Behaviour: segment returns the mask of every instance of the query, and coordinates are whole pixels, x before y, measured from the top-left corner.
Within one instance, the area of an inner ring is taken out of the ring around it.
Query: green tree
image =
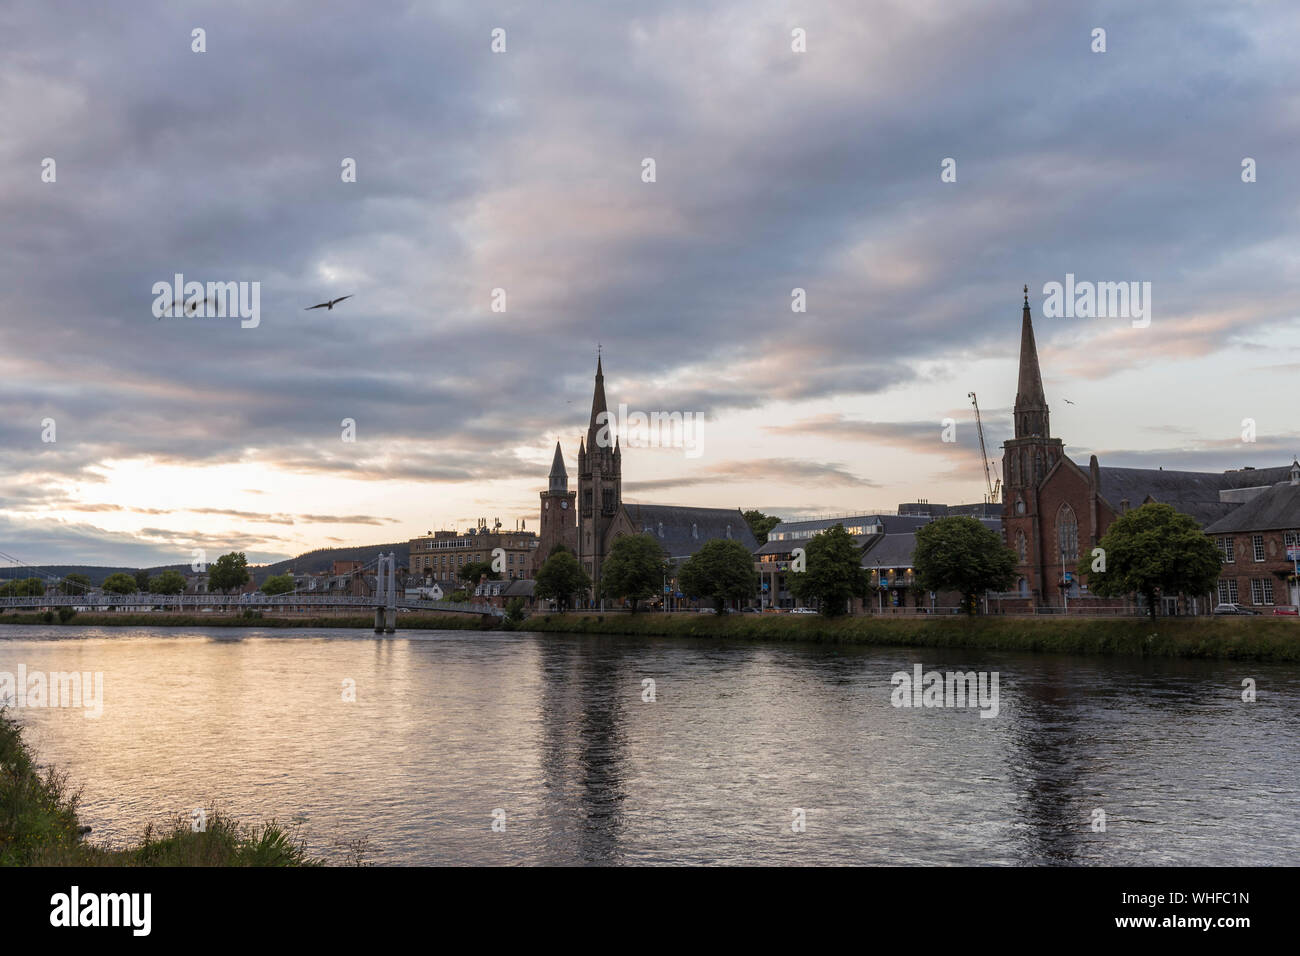
[[[750,510],[742,513],[759,546],[766,544],[769,532],[783,520],[775,516],[769,516],[757,510]]]
[[[753,557],[743,544],[733,539],[714,539],[709,541],[684,563],[678,573],[678,581],[683,592],[693,598],[712,600],[718,613],[723,614],[728,600],[744,600],[755,595],[758,584],[758,576],[753,566]]]
[[[470,592],[464,589],[458,589],[449,596],[449,601],[456,603],[465,603],[469,602],[470,596]]]
[[[43,596],[45,592],[45,584],[38,577],[29,577],[23,579],[11,580],[0,587],[0,596],[10,597]]]
[[[570,605],[572,595],[587,592],[591,587],[592,583],[590,578],[582,568],[573,553],[566,548],[561,547],[553,550],[551,555],[544,561],[535,578],[534,593],[539,598],[556,601],[560,611],[566,610]]]
[[[215,593],[226,592],[243,587],[250,579],[245,553],[232,551],[219,557],[209,568],[208,577],[208,587],[210,592]]]
[[[667,573],[666,559],[662,548],[653,536],[644,534],[622,535],[616,538],[601,568],[601,595],[610,598],[624,597],[632,602],[632,612],[636,613],[640,601],[661,590]]]
[[[505,612],[504,623],[508,629],[513,629],[518,627],[525,620],[524,605],[523,599],[519,597],[513,597],[508,600],[505,605]]]
[[[1217,581],[1221,567],[1221,557],[1213,541],[1204,535],[1195,520],[1166,504],[1152,502],[1121,515],[1113,522],[1098,544],[1103,553],[1095,558],[1100,570],[1093,572],[1091,563],[1086,564],[1089,588],[1094,594],[1115,597],[1138,593],[1146,597],[1150,618],[1156,618],[1156,596],[1180,594],[1201,595],[1209,593]],[[1080,571],[1086,562],[1080,561]]]
[[[137,592],[137,583],[134,575],[123,572],[115,572],[107,577],[101,586],[104,591],[115,594],[132,594]]]
[[[493,570],[490,562],[469,562],[457,570],[457,577],[471,585],[477,585],[484,574],[490,580],[499,580],[501,576],[499,572]]]
[[[935,591],[957,591],[963,595],[963,602],[968,614],[974,614],[977,595],[986,590],[1006,590],[1014,583],[1017,556],[1014,550],[1006,546],[999,534],[983,525],[978,519],[968,516],[953,516],[936,520],[918,529],[913,559],[916,581],[923,589]]]
[[[147,569],[140,569],[134,572],[134,575],[138,591],[147,593],[150,589],[150,583],[151,577]]]
[[[260,590],[267,595],[275,595],[287,593],[294,590],[294,580],[292,575],[286,573],[281,575],[269,576],[263,583]]]
[[[67,575],[63,578],[58,587],[61,594],[71,596],[84,594],[91,589],[91,581],[86,575],[74,572]]]
[[[791,574],[788,579],[790,591],[804,603],[815,600],[821,613],[826,616],[839,616],[848,613],[850,600],[855,597],[865,597],[870,583],[869,573],[861,567],[862,549],[845,530],[842,524],[838,524],[816,535],[805,546],[805,571]]]
[[[170,595],[179,594],[183,592],[186,586],[186,580],[181,573],[173,569],[163,571],[149,580],[147,589],[152,593]]]

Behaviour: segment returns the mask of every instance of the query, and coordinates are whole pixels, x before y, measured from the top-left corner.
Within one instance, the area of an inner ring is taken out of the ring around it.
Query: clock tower
[[[540,492],[540,522],[539,541],[534,576],[556,545],[562,544],[577,556],[577,518],[575,504],[576,492],[569,490],[567,473],[562,454],[560,443],[557,442],[547,490]]]

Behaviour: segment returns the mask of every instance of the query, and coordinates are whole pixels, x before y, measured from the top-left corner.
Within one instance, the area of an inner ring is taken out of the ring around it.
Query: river
[[[845,647],[460,631],[406,632],[380,639],[367,631],[52,627],[0,628],[0,673],[102,672],[102,715],[70,706],[17,708],[41,760],[69,773],[94,839],[118,844],[137,839],[144,824],[215,806],[249,823],[272,819],[294,824],[314,854],[339,863],[363,840],[367,861],[383,864],[1208,864],[1300,864],[1300,667],[1246,663],[1077,657],[922,649]],[[895,707],[892,674],[930,668],[998,674],[998,713],[989,718],[973,707]],[[1242,680],[1255,680],[1258,700],[1242,701]]]

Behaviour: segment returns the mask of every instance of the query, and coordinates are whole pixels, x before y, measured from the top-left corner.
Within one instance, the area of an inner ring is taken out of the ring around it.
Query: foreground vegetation
[[[4,710],[0,708],[0,866],[316,866],[321,862],[308,856],[303,842],[274,822],[246,828],[217,811],[208,814],[203,831],[195,833],[188,820],[178,819],[163,829],[146,825],[138,843],[126,848],[103,847],[83,838],[77,814],[79,795],[69,790],[66,776],[51,769],[42,772],[22,738],[21,726]]]
[[[643,613],[595,615],[533,615],[525,626],[526,630],[586,634],[669,636],[746,640],[984,649],[1053,653],[1117,655],[1295,662],[1300,660],[1300,622],[1293,619],[1253,618],[1161,618],[1155,623],[1142,618],[1093,619],[988,617],[888,618],[733,614],[724,615]]]

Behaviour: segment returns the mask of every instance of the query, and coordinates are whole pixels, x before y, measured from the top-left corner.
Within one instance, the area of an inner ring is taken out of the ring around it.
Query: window
[[[1015,504],[1015,510],[1018,515],[1023,515],[1025,512],[1025,505],[1023,500],[1018,497]]]
[[[1028,597],[1028,587],[1026,579],[1023,577],[1018,578],[1018,594],[1023,597]]]
[[[1255,562],[1263,562],[1265,558],[1264,536],[1260,534],[1252,535],[1253,557]]]
[[[1077,521],[1073,509],[1067,504],[1063,504],[1058,512],[1057,521],[1058,541],[1062,565],[1070,570],[1078,559],[1078,530]]]
[[[696,523],[693,522],[691,532],[693,539],[698,539],[698,527]]]
[[[1251,579],[1251,591],[1252,603],[1256,605],[1271,605],[1273,602],[1273,583],[1271,579]]]
[[[1236,579],[1221,579],[1219,582],[1219,603],[1237,603],[1238,599],[1238,587]]]
[[[1232,536],[1216,538],[1216,543],[1221,553],[1224,563],[1235,563],[1234,544]]]
[[[1023,564],[1027,563],[1027,552],[1026,539],[1023,531],[1017,531],[1016,538],[1016,549],[1018,554],[1019,562]]]

